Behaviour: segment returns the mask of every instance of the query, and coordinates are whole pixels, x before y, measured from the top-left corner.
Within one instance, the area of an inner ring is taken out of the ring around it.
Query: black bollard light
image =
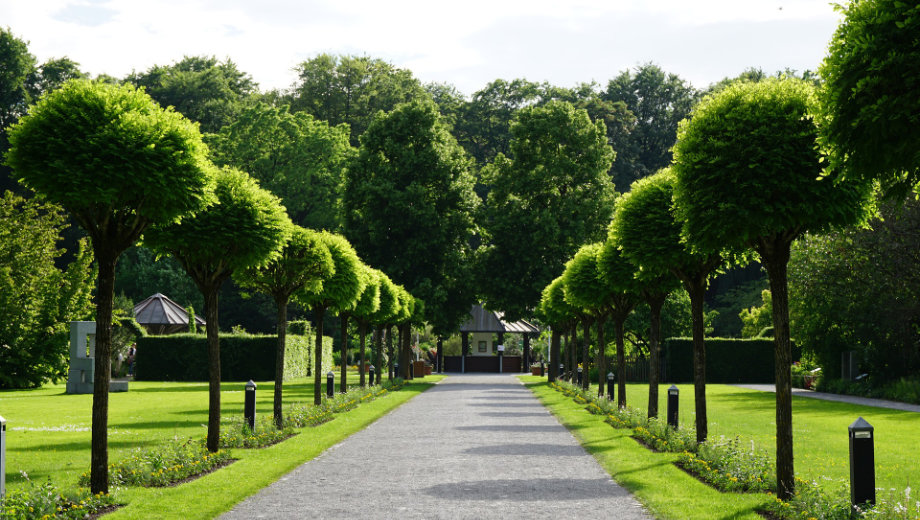
[[[244,411],[244,421],[246,425],[248,425],[250,432],[254,432],[256,408],[256,385],[251,379],[245,386]]]
[[[331,371],[327,373],[327,385],[326,392],[328,398],[332,398],[334,391],[334,373]]]
[[[399,364],[398,362],[393,364],[393,368],[394,372],[393,377],[394,379],[400,377],[399,368]]]
[[[851,493],[851,503],[853,507],[876,503],[874,456],[874,427],[860,416],[856,421],[849,426],[850,485]]]
[[[610,402],[614,401],[615,395],[615,375],[610,371],[607,375],[608,399]]]
[[[542,360],[541,362],[540,365],[540,377],[544,377],[546,375],[545,372],[545,364]]]
[[[368,371],[369,369],[369,378],[370,384],[372,387],[375,383],[375,378],[374,380],[375,374],[375,369],[374,365],[370,365]]]
[[[4,498],[6,493],[5,482],[5,462],[6,440],[6,420],[0,415],[0,499]]]
[[[678,430],[679,418],[679,390],[674,384],[668,390],[667,419],[668,425]]]
[[[577,383],[580,387],[582,385],[583,373],[583,369],[580,365],[577,370]]]
[[[559,365],[558,376],[559,378],[564,380],[565,378],[564,368],[564,364],[560,363]]]

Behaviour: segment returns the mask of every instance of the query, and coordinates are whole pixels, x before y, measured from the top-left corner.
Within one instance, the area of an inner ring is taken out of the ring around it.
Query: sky
[[[235,62],[241,70],[250,74],[263,90],[289,88],[296,82],[295,66],[321,53],[365,55],[411,70],[420,81],[452,84],[469,95],[495,80],[520,78],[567,87],[592,80],[603,86],[621,71],[651,62],[701,88],[754,66],[770,73],[788,68],[800,71],[818,67],[841,17],[826,0],[471,0],[447,2],[435,0],[0,0],[0,24],[28,43],[39,62],[66,55],[92,75],[104,73],[117,77],[182,60],[183,56],[211,55]]]

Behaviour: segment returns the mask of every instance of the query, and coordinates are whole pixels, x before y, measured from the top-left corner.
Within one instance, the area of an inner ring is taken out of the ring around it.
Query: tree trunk
[[[550,363],[548,375],[548,382],[554,382],[559,376],[558,370],[560,357],[560,334],[557,329],[553,329],[551,333],[550,356]]]
[[[404,324],[399,327],[400,332],[401,352],[400,370],[401,370],[403,379],[408,380],[410,377],[410,370],[412,370],[412,365],[410,345],[411,341],[411,324]]]
[[[118,255],[95,244],[102,242],[94,240],[94,255],[99,267],[97,282],[96,309],[96,327],[92,415],[91,450],[91,471],[90,484],[92,493],[108,493],[108,455],[107,446],[108,408],[110,381],[110,369],[112,334],[112,319],[114,292],[115,270]]]
[[[597,320],[597,359],[596,363],[598,368],[598,396],[603,398],[607,371],[605,355],[605,324],[606,316],[600,316]]]
[[[574,322],[570,334],[570,345],[566,345],[569,351],[570,362],[569,371],[569,379],[572,384],[577,383],[577,353],[578,349],[577,330],[577,322]]]
[[[698,442],[704,442],[708,435],[708,427],[706,397],[706,356],[704,338],[705,328],[703,308],[706,285],[705,275],[685,284],[691,300],[693,348],[694,379],[696,422],[696,438]]]
[[[322,403],[323,390],[322,357],[322,346],[324,329],[323,324],[325,311],[325,307],[321,306],[317,306],[312,309],[314,316],[314,331],[316,335],[315,339],[314,370],[314,404],[318,405]]]
[[[589,387],[589,365],[590,361],[589,356],[590,332],[590,320],[587,318],[583,318],[582,322],[584,333],[582,348],[582,365],[583,369],[581,386],[583,390],[587,390]]]
[[[393,340],[392,335],[392,325],[385,328],[386,334],[386,342],[388,357],[387,363],[388,365],[388,377],[390,380],[395,379],[396,375],[394,372],[395,370],[394,363]]]
[[[277,313],[277,333],[278,339],[276,355],[273,408],[273,415],[276,428],[280,430],[283,429],[283,415],[282,406],[284,367],[286,344],[287,304],[288,297],[276,297]]]
[[[362,320],[359,323],[359,335],[360,339],[359,344],[360,351],[359,372],[359,383],[362,388],[366,386],[366,358],[365,354],[366,342],[366,321]]]
[[[437,373],[443,373],[443,337],[439,335],[437,338],[436,349],[437,347],[437,355],[436,359],[437,367]]]
[[[345,313],[340,313],[339,316],[341,328],[341,344],[340,348],[341,352],[340,385],[339,392],[343,393],[347,392],[347,368],[348,346],[348,332],[347,328],[348,324],[348,315]]]
[[[792,416],[791,370],[792,356],[789,323],[787,273],[787,267],[790,254],[791,240],[781,236],[769,240],[761,239],[758,249],[768,274],[773,306],[772,313],[774,329],[775,351],[776,423],[776,438],[777,496],[781,499],[789,499],[794,493],[795,486],[794,473]]]
[[[625,382],[626,376],[625,357],[624,334],[624,323],[626,318],[621,316],[614,317],[616,341],[617,369],[617,398],[618,408],[626,408],[626,389]]]
[[[658,415],[660,369],[660,346],[661,312],[664,302],[667,297],[666,295],[654,294],[647,296],[646,300],[650,308],[650,355],[648,417],[652,418]]]
[[[375,381],[372,381],[372,384],[381,384],[383,363],[382,361],[383,339],[383,327],[378,325],[375,329],[375,339],[374,337],[375,345]]]
[[[206,329],[208,349],[209,383],[209,411],[207,441],[207,450],[214,453],[219,449],[221,404],[220,393],[221,374],[218,319],[218,298],[220,283],[215,283],[205,287],[204,293],[206,320]]]

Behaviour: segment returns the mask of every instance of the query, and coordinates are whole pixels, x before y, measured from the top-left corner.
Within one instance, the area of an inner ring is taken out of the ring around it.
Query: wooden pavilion
[[[529,371],[530,363],[530,337],[540,332],[539,328],[524,320],[509,322],[503,320],[503,313],[485,309],[480,303],[472,306],[469,319],[460,326],[462,356],[444,356],[444,372],[499,372],[512,373]],[[507,333],[523,335],[523,352],[521,356],[498,355],[499,346],[504,344],[504,337]],[[501,369],[498,367],[501,358]]]

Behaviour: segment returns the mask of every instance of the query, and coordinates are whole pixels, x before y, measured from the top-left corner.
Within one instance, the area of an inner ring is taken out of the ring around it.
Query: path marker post
[[[254,433],[255,429],[256,390],[257,386],[251,379],[245,386],[244,411],[244,422],[249,426],[250,432]]]
[[[674,384],[668,390],[667,421],[668,425],[678,430],[679,418],[679,390]]]
[[[851,506],[854,508],[868,504],[875,504],[876,498],[874,456],[874,427],[861,417],[860,417],[848,427],[849,435],[850,478]]]
[[[331,371],[327,373],[327,385],[326,392],[328,398],[332,398],[334,391],[334,373]]]

